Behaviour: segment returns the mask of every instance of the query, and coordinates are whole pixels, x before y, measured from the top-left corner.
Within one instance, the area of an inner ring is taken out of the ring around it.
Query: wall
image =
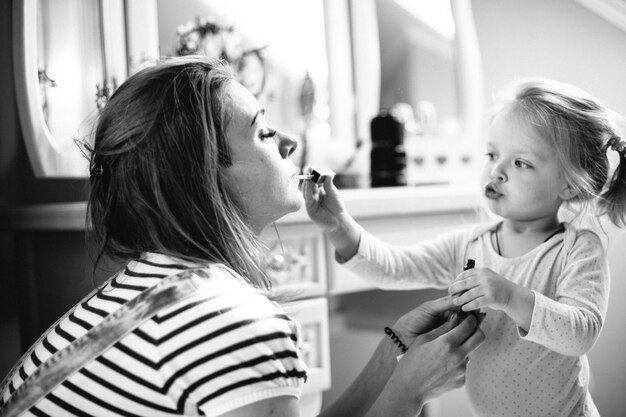
[[[603,100],[616,111],[626,115],[626,87],[623,70],[626,66],[626,32],[607,22],[586,8],[572,0],[473,0],[473,9],[477,33],[482,55],[487,104],[491,99],[493,94],[514,77],[539,76],[554,78],[580,86]]]
[[[14,87],[13,66],[13,1],[0,1],[0,83],[0,158],[0,206],[13,206],[26,204],[86,200],[86,180],[38,179],[34,177],[23,143],[17,112]],[[17,319],[17,310],[20,304],[16,288],[20,280],[15,261],[20,254],[15,250],[15,242],[12,234],[0,231],[0,341],[0,380],[19,357],[21,350]],[[50,270],[44,278],[50,283],[61,282],[65,277],[60,270]],[[54,255],[49,254],[48,248],[41,248],[42,271],[45,264],[51,262],[58,252]],[[80,236],[75,236],[73,249],[84,249],[84,239]],[[90,284],[91,278],[76,275],[73,279],[82,279]],[[63,253],[67,256],[73,256],[69,248]],[[77,262],[75,258],[65,258],[69,262]],[[82,273],[86,268],[79,268]],[[59,244],[55,242],[50,248]]]
[[[626,83],[623,78],[626,65],[626,32],[607,22],[573,0],[473,0],[473,10],[483,63],[486,101],[490,101],[493,93],[514,77],[539,76],[553,78],[578,85],[601,99],[614,110],[626,115]],[[622,301],[626,293],[626,263],[623,257],[623,250],[626,246],[626,231],[609,227],[609,250],[612,284],[609,309],[604,329],[598,342],[589,355],[593,377],[592,392],[602,417],[623,417],[626,406],[626,357],[623,353],[623,348],[626,344],[626,334],[623,330],[623,319],[626,315],[626,304]]]

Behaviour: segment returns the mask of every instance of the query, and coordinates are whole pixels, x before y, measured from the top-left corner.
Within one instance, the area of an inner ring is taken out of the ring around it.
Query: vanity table
[[[314,415],[322,408],[322,394],[331,388],[331,362],[334,373],[341,372],[344,357],[332,357],[333,344],[332,335],[340,324],[342,334],[349,330],[344,326],[379,330],[390,320],[397,319],[381,311],[369,310],[368,314],[359,313],[355,318],[341,309],[342,300],[355,294],[374,290],[371,286],[335,262],[332,248],[322,232],[309,219],[302,209],[277,221],[277,228],[267,228],[262,238],[269,249],[267,260],[274,286],[293,294],[294,300],[284,306],[287,312],[302,323],[303,329],[303,357],[310,370],[302,399],[303,415]],[[28,346],[67,309],[92,288],[92,261],[85,244],[86,202],[33,205],[0,209],[0,231],[13,237],[17,250],[15,284],[18,288],[20,329],[23,348]],[[342,195],[349,211],[368,231],[389,242],[405,244],[432,238],[450,229],[477,220],[480,202],[477,187],[459,186],[429,186],[429,187],[362,189],[342,190]],[[355,350],[354,355],[370,355],[367,347]],[[95,284],[110,271],[99,271],[94,279]],[[343,391],[343,384],[336,384],[332,389]],[[407,310],[421,303],[417,299],[413,305],[406,305]]]

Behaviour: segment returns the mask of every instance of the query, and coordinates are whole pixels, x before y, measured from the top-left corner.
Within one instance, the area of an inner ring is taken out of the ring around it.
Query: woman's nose
[[[278,142],[278,146],[280,154],[283,159],[286,159],[290,157],[296,149],[298,145],[298,140],[286,134],[281,132],[277,132]]]

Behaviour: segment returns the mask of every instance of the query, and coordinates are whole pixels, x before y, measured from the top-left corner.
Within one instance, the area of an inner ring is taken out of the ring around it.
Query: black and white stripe
[[[186,300],[161,312],[128,335],[91,363],[86,365],[32,408],[29,415],[106,415],[135,416],[212,415],[212,410],[228,410],[267,396],[298,395],[306,376],[306,368],[298,354],[298,325],[264,295],[230,274],[224,273],[210,278],[210,290]],[[25,354],[3,383],[0,398],[0,405],[6,402],[23,381],[53,354],[81,336],[124,303],[168,276],[190,267],[184,262],[151,253],[146,259],[131,263],[94,296],[77,304],[67,316],[48,330],[44,337]]]

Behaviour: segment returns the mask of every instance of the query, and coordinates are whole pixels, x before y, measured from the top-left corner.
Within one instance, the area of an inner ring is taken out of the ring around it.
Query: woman
[[[91,193],[88,207],[93,230],[102,245],[101,254],[124,260],[128,265],[54,324],[23,357],[2,385],[3,412],[26,410],[29,415],[103,414],[155,416],[189,415],[230,416],[298,416],[297,401],[306,378],[306,367],[299,356],[299,326],[266,296],[270,285],[261,267],[261,252],[258,235],[267,225],[301,206],[302,196],[292,176],[297,172],[290,158],[298,143],[292,138],[267,126],[260,103],[219,64],[196,56],[169,60],[145,69],[130,77],[113,95],[100,117],[91,154]],[[453,307],[449,297],[426,303],[400,318],[380,343],[363,372],[338,403],[324,412],[324,416],[415,416],[428,399],[462,384],[467,355],[485,338],[472,317],[458,325],[454,320],[444,321],[444,313]],[[133,327],[126,309],[158,305]],[[172,294],[190,281],[200,289],[179,300]],[[63,348],[102,326],[80,347],[63,356]],[[397,367],[398,339],[410,347]],[[171,282],[170,293],[145,296]],[[56,374],[57,382],[50,384],[47,374]]]

